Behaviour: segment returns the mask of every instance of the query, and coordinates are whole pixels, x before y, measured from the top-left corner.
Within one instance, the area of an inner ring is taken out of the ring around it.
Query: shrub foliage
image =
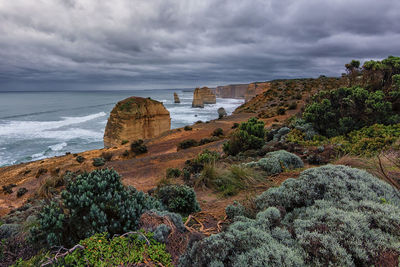
[[[157,193],[157,196],[165,207],[172,212],[176,212],[182,214],[188,214],[200,211],[200,207],[197,201],[195,192],[194,192],[193,188],[189,187],[185,185],[167,185],[160,188]]]
[[[136,229],[140,216],[144,211],[161,207],[160,203],[142,192],[137,191],[133,188],[126,188],[122,185],[119,174],[111,169],[102,169],[80,175],[70,182],[62,193],[62,201],[59,203],[53,202],[49,205],[45,206],[39,216],[40,228],[34,228],[33,233],[39,241],[42,237],[48,245],[71,245],[96,233],[107,232],[111,235],[127,232]]]
[[[228,142],[223,145],[224,152],[230,155],[235,155],[241,152],[251,149],[258,149],[262,147],[264,143],[265,133],[264,126],[264,122],[255,118],[251,118],[246,122],[241,123],[238,129],[233,133]]]
[[[259,211],[255,219],[245,218],[243,208],[229,209],[229,214],[235,221],[226,231],[212,236],[195,243],[180,260],[180,266],[365,266],[378,265],[382,253],[390,251],[395,255],[400,253],[400,195],[394,188],[364,171],[343,166],[326,166],[303,171],[298,179],[288,179],[279,187],[270,189],[255,199]]]

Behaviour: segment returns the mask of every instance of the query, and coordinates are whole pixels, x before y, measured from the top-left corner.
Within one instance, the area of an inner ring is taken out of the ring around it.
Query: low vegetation
[[[257,149],[261,148],[264,144],[265,133],[264,126],[264,122],[260,121],[255,118],[251,118],[246,122],[241,123],[239,127],[231,136],[228,142],[225,143],[223,147],[225,153],[229,155],[235,155],[241,152],[251,149]]]
[[[255,219],[244,217],[244,210],[240,205],[230,210],[235,222],[224,232],[207,238],[194,244],[181,259],[180,266],[265,266],[269,265],[284,266],[348,266],[361,265],[366,266],[379,264],[386,251],[400,256],[400,247],[398,241],[400,237],[400,196],[390,185],[380,181],[366,172],[342,166],[325,166],[304,171],[298,179],[288,179],[279,187],[270,189],[256,199],[258,213]]]

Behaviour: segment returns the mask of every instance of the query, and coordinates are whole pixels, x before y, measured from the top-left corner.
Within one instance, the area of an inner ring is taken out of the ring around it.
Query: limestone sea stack
[[[204,106],[204,104],[215,104],[216,102],[216,96],[209,87],[203,87],[201,88],[196,88],[194,92],[193,98],[192,107],[198,107],[203,108]]]
[[[164,106],[161,102],[156,101],[149,98],[134,97],[130,97],[117,103],[111,112],[106,127],[104,135],[104,145],[106,148],[116,146],[121,144],[123,140],[132,141],[140,139],[146,139],[155,137],[166,131],[170,130],[171,124],[171,120],[169,111]]]
[[[180,100],[178,95],[175,91],[174,93],[174,103],[180,103]]]

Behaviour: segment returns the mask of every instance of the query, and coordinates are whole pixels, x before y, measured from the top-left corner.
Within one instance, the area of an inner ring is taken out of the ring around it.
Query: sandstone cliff
[[[216,96],[220,98],[232,98],[241,99],[245,98],[245,94],[248,87],[248,84],[232,84],[234,85],[218,86],[215,91],[216,92]]]
[[[110,147],[120,145],[123,140],[131,141],[141,139],[146,139],[155,137],[166,131],[170,130],[171,125],[170,112],[164,107],[162,103],[148,98],[135,97],[131,97],[117,103],[111,112],[110,116],[107,123],[104,135],[104,143],[105,147]]]
[[[246,91],[244,95],[245,101],[246,102],[250,101],[251,99],[257,95],[262,93],[270,89],[270,82],[260,82],[262,83],[254,82],[256,83],[252,83],[247,86]]]
[[[204,106],[204,104],[215,104],[216,102],[216,96],[212,91],[211,89],[207,87],[202,87],[204,88],[196,88],[194,92],[193,98],[192,107],[198,107],[203,108]]]
[[[180,100],[178,95],[175,91],[174,93],[174,103],[180,103]]]

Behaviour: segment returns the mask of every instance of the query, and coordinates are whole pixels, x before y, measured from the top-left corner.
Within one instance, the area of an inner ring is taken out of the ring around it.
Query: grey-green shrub
[[[206,238],[196,243],[181,257],[180,266],[339,266],[370,266],[379,264],[379,257],[383,252],[392,251],[400,255],[400,193],[384,182],[364,171],[344,166],[329,165],[303,171],[298,179],[288,179],[279,187],[269,189],[256,199],[259,212],[254,220],[240,215],[235,217],[235,222],[224,232]]]
[[[259,167],[265,171],[270,175],[276,174],[284,171],[284,169],[293,169],[300,168],[304,167],[304,164],[300,158],[296,155],[292,153],[282,150],[276,151],[267,153],[265,157],[261,159],[257,162],[252,162],[245,164],[249,167]]]
[[[54,202],[44,208],[39,216],[39,228],[33,229],[33,233],[37,240],[44,239],[49,246],[58,245],[71,245],[96,233],[107,232],[111,235],[123,233],[128,231],[135,230],[138,224],[140,216],[144,211],[154,209],[161,209],[161,203],[146,194],[131,187],[125,188],[121,182],[121,178],[117,172],[111,169],[102,169],[83,174],[78,176],[69,182],[66,188],[62,193],[62,200],[59,204]]]
[[[200,207],[197,201],[195,192],[194,192],[193,188],[189,187],[185,185],[167,185],[158,189],[157,196],[165,207],[167,209],[172,212],[176,212],[182,214],[188,214],[200,211]]]

